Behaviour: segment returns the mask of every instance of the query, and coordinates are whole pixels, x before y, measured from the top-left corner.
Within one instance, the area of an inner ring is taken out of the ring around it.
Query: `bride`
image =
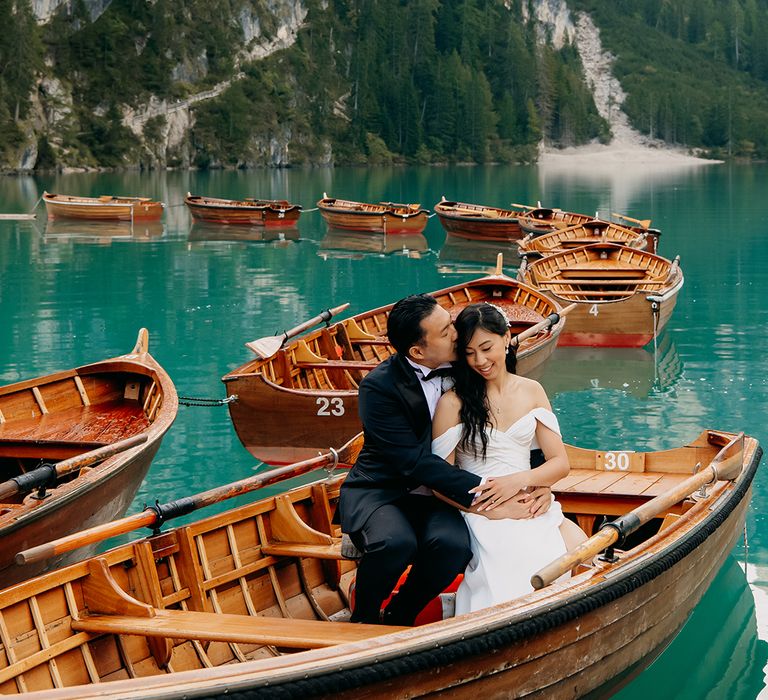
[[[501,504],[500,491],[494,484],[494,477],[504,476],[508,487],[511,481],[522,492],[540,486],[550,486],[568,474],[569,466],[558,423],[544,390],[537,381],[515,375],[515,354],[506,317],[498,307],[486,302],[467,306],[455,320],[459,361],[455,369],[456,381],[454,389],[441,396],[434,418],[432,451],[457,466],[486,478],[477,489],[480,505],[476,510],[491,510]],[[544,515],[528,511],[523,519],[492,519],[470,512],[463,513],[470,533],[473,556],[456,595],[456,615],[504,602],[532,591],[531,575],[587,537],[579,527],[564,517],[560,505],[554,500]],[[535,469],[530,467],[530,449],[537,447],[543,451],[546,461]]]

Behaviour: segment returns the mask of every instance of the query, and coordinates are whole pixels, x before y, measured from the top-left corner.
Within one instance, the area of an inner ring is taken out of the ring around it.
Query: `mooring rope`
[[[237,395],[231,395],[224,399],[219,399],[195,397],[186,397],[182,396],[178,397],[180,405],[189,406],[203,406],[208,407],[225,405],[237,401],[238,397]]]

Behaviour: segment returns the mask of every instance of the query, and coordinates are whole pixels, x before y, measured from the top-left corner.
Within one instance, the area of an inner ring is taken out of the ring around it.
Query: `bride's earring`
[[[509,344],[508,346],[507,344],[505,347],[505,353],[508,354],[509,354],[510,348]]]

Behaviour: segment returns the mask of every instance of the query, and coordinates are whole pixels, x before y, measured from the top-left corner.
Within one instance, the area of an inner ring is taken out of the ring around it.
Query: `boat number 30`
[[[343,399],[338,397],[331,398],[323,397],[316,398],[316,403],[319,407],[317,413],[318,416],[341,416],[345,414],[345,409]]]
[[[593,304],[590,308],[588,313],[596,317],[599,313],[598,306],[597,304]]]
[[[628,452],[606,452],[604,458],[604,466],[605,470],[613,470],[628,471],[630,467],[630,457]]]

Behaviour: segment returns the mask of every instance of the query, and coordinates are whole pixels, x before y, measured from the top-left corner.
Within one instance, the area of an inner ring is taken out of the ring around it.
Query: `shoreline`
[[[695,167],[722,164],[726,161],[702,158],[691,154],[684,150],[665,145],[653,146],[634,143],[616,143],[605,145],[595,143],[562,149],[543,148],[537,164],[546,169],[554,169],[568,167],[589,166],[604,169],[624,169],[628,166],[643,166],[645,170],[651,167],[665,168],[686,167]]]

